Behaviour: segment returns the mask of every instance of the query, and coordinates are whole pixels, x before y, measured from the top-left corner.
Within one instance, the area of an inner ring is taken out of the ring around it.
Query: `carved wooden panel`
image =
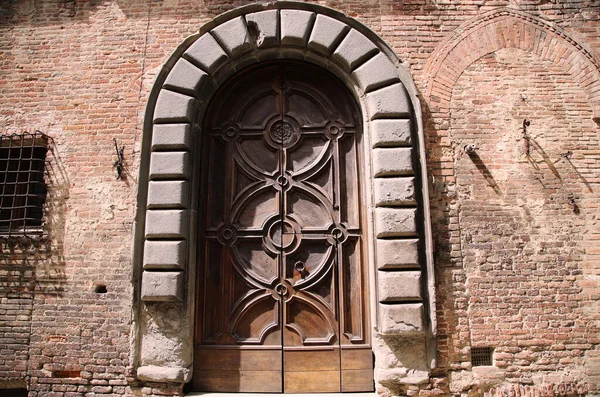
[[[218,93],[210,108],[203,141],[205,201],[200,219],[202,229],[199,251],[201,267],[198,286],[196,345],[196,370],[194,384],[196,388],[211,391],[263,391],[312,392],[367,391],[372,389],[372,361],[366,328],[368,316],[364,243],[361,230],[360,169],[360,117],[354,102],[342,85],[323,71],[301,64],[280,63],[252,70],[237,78]],[[344,369],[362,371],[359,386],[349,372],[345,376]],[[253,357],[256,364],[248,369],[243,357]],[[352,357],[352,366],[344,365],[345,357]],[[248,383],[248,377],[262,380]]]

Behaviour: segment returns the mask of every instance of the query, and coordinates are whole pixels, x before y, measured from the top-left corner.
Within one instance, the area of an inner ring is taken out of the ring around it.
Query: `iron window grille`
[[[51,138],[39,131],[33,133],[5,134],[0,135],[0,237],[23,237],[43,236],[43,209],[47,192],[44,177],[48,147],[48,143]]]
[[[493,347],[471,347],[471,360],[473,366],[493,366]]]

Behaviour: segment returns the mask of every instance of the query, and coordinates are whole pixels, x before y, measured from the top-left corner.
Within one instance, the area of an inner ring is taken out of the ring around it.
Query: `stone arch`
[[[412,371],[404,371],[405,383],[421,383],[427,380],[434,357],[435,312],[433,268],[422,120],[416,88],[408,70],[381,38],[360,23],[332,9],[307,3],[275,2],[241,7],[218,17],[184,42],[166,63],[157,78],[149,98],[144,125],[136,226],[134,284],[137,288],[134,305],[133,363],[141,380],[163,382],[187,382],[191,376],[194,320],[196,224],[199,185],[200,157],[195,147],[207,106],[216,90],[235,72],[258,62],[279,59],[302,60],[327,69],[345,83],[361,107],[365,140],[366,176],[371,277],[372,332],[376,354],[376,380],[381,384],[404,381],[396,368],[404,366]],[[411,356],[390,361],[390,354]],[[400,344],[406,352],[397,352]]]
[[[432,111],[442,117],[448,117],[451,95],[454,85],[463,71],[477,59],[503,48],[517,48],[534,53],[543,59],[552,61],[570,73],[587,94],[592,107],[594,120],[600,121],[600,63],[592,54],[560,28],[532,15],[514,9],[504,8],[486,13],[462,25],[449,37],[440,43],[426,64],[425,71],[429,78],[426,94]]]

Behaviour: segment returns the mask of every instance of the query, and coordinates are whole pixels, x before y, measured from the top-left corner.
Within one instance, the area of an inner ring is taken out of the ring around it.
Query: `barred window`
[[[37,130],[35,133],[27,133],[7,135],[0,135],[0,236],[30,236],[43,234],[43,208],[46,197],[46,186],[44,180],[44,174],[49,137]]]
[[[493,353],[494,349],[491,347],[471,347],[471,360],[473,366],[489,366],[493,365]]]

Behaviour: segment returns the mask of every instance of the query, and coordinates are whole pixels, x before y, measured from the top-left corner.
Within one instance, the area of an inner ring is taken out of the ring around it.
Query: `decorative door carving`
[[[194,366],[194,388],[198,390],[230,392],[317,392],[370,391],[373,387],[372,357],[368,328],[367,272],[362,231],[360,125],[359,112],[347,89],[326,71],[301,63],[276,63],[247,71],[233,79],[216,95],[208,110],[202,145],[204,162],[202,168],[204,190],[199,225],[196,344]]]

